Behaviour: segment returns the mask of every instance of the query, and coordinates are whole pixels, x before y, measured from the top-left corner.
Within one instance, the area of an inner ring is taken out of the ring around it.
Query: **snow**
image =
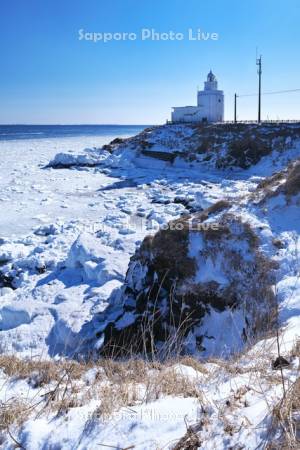
[[[200,370],[178,363],[166,369],[178,374],[193,383],[195,389],[199,389],[199,397],[166,395],[153,400],[144,400],[146,387],[142,380],[135,388],[140,394],[142,400],[130,405],[117,408],[108,414],[101,415],[101,398],[96,394],[107,381],[101,367],[88,368],[80,380],[74,382],[73,388],[80,386],[78,406],[73,406],[63,413],[57,414],[53,411],[43,412],[44,402],[40,405],[42,412],[35,417],[29,417],[25,422],[19,434],[11,428],[24,447],[33,450],[42,448],[83,449],[91,450],[97,446],[111,446],[115,448],[126,448],[133,445],[139,450],[154,450],[158,448],[171,449],[186,432],[188,427],[196,427],[204,449],[226,449],[238,444],[253,449],[266,443],[267,433],[270,420],[270,405],[279,401],[282,394],[282,386],[277,382],[270,384],[267,379],[272,375],[268,357],[265,349],[262,372],[254,372],[247,362],[240,361],[240,373],[234,373],[235,364],[227,367],[217,363],[206,363]],[[12,377],[8,383],[5,374],[0,374],[1,384],[6,380],[6,388],[0,391],[0,400],[5,401],[11,398],[17,398],[28,401],[36,400],[38,394],[41,398],[51,387],[46,385],[40,389],[32,382]],[[286,383],[291,383],[297,374],[296,361],[296,365],[285,372]],[[13,442],[5,441],[5,449],[10,450],[15,447]],[[87,396],[91,391],[93,396]],[[80,398],[86,399],[80,403]]]
[[[81,449],[91,449],[97,446],[111,446],[115,448],[123,448],[137,442],[136,448],[140,450],[157,449],[156,444],[168,445],[172,441],[181,437],[185,430],[184,418],[195,421],[197,414],[197,402],[193,399],[174,399],[171,403],[169,397],[151,404],[139,407],[133,410],[125,408],[116,413],[108,423],[99,423],[95,420],[90,420],[88,430],[84,427],[84,423],[89,421],[91,407],[87,407],[82,410],[74,408],[67,420],[57,418],[54,424],[45,419],[28,420],[21,437],[24,446],[33,450],[40,450],[47,441],[48,448],[54,448],[59,444],[64,450]],[[55,433],[53,428],[55,423]]]
[[[248,201],[260,180],[283,168],[300,154],[300,146],[290,147],[289,141],[286,152],[275,152],[261,159],[258,164],[245,170],[217,170],[212,163],[197,160],[194,164],[177,157],[173,166],[168,162],[139,155],[136,149],[138,141],[123,143],[112,154],[100,148],[111,138],[82,137],[0,142],[0,203],[1,211],[0,230],[0,271],[13,279],[12,285],[0,287],[0,345],[2,353],[17,355],[23,358],[57,358],[72,357],[105,323],[98,323],[99,315],[109,321],[114,319],[121,328],[134,322],[134,313],[128,312],[120,318],[120,295],[130,259],[146,235],[155,233],[158,227],[194,208],[203,209],[224,198],[238,202],[229,211],[240,214],[256,231],[260,239],[260,250],[279,263],[276,284],[280,323],[284,330],[281,337],[282,351],[287,354],[300,336],[299,226],[299,197],[288,203],[283,195],[272,197],[263,205]],[[145,449],[168,448],[186,433],[186,423],[193,424],[204,414],[210,425],[204,426],[201,439],[205,440],[204,449],[227,449],[242,442],[248,450],[254,449],[264,441],[270,416],[269,403],[275,404],[283,395],[278,385],[268,386],[264,392],[253,385],[253,372],[248,368],[252,357],[265,350],[263,358],[270,376],[270,358],[276,354],[276,341],[271,338],[255,343],[239,365],[244,373],[235,375],[211,362],[204,362],[204,373],[179,364],[174,368],[198,383],[205,399],[205,415],[199,399],[167,396],[148,403],[139,403],[127,408],[117,409],[112,417],[105,421],[93,419],[93,414],[100,400],[89,399],[81,406],[71,408],[65,415],[33,417],[29,415],[22,428],[14,431],[24,448],[31,450],[44,448],[79,449],[92,449],[103,444],[121,448],[133,445],[139,450]],[[205,333],[203,357],[228,355],[230,349],[242,350],[240,337],[244,324],[243,310],[216,312],[212,307],[198,333]],[[171,128],[157,128],[149,140],[153,145],[150,150],[183,153],[192,134],[184,125]],[[1,372],[0,398],[3,402],[12,397],[34,399],[37,391],[23,380],[12,380]],[[215,281],[224,286],[228,283],[225,260],[206,258],[198,274],[198,282]],[[226,402],[241,386],[247,390],[242,400],[233,411],[226,407]],[[99,368],[89,368],[80,381],[91,387],[98,379]],[[191,235],[190,256],[197,258],[204,244],[199,236]],[[231,436],[224,433],[220,410],[238,431]],[[287,369],[286,380],[292,380],[297,370]],[[284,244],[279,250],[271,243],[277,238]],[[137,267],[133,275],[140,279],[143,268]],[[248,256],[248,248],[239,246],[244,258]],[[95,348],[100,348],[103,337],[100,332]],[[4,449],[12,449],[14,444],[6,440]],[[191,336],[190,349],[196,345]]]
[[[15,328],[24,323],[30,323],[32,319],[31,318],[28,309],[23,309],[19,306],[9,305],[1,308],[0,313],[0,330],[6,330],[10,329]]]
[[[83,166],[81,167],[88,166],[97,166],[109,156],[109,152],[104,151],[97,155],[97,149],[91,149],[87,148],[83,150],[83,154],[73,154],[72,152],[66,153],[59,153],[55,155],[54,159],[49,162],[48,167],[64,167]]]
[[[233,349],[236,353],[242,350],[242,346],[241,337],[243,328],[246,327],[243,311],[239,310],[233,311],[229,309],[222,312],[216,312],[212,307],[208,316],[205,320],[199,332],[205,336],[202,344],[205,348],[204,356],[219,355],[225,358]]]
[[[73,244],[70,250],[66,263],[67,268],[75,270],[78,269],[83,271],[83,282],[85,277],[89,282],[93,281],[101,286],[109,281],[114,280],[122,281],[127,270],[129,258],[121,252],[113,250],[113,249],[98,242],[95,238],[88,234],[81,234]]]
[[[228,280],[222,272],[221,261],[217,260],[213,261],[211,257],[205,259],[203,258],[199,263],[200,269],[196,275],[195,280],[198,283],[206,283],[212,281],[214,281],[220,285],[224,286],[228,284]]]

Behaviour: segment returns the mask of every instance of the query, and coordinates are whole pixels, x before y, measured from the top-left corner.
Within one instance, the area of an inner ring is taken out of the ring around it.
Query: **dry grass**
[[[262,157],[269,154],[274,150],[281,152],[293,146],[295,142],[300,136],[300,130],[297,124],[292,127],[285,124],[279,125],[270,124],[259,127],[254,124],[249,125],[245,124],[223,124],[220,126],[209,125],[203,126],[193,126],[195,132],[191,142],[194,142],[194,151],[197,153],[207,153],[206,161],[214,156],[216,163],[216,167],[223,168],[233,166],[238,166],[244,169],[260,161]],[[223,151],[224,143],[227,143],[228,148],[225,156]],[[186,155],[189,156],[188,149]],[[287,141],[286,137],[291,138]]]
[[[126,377],[118,382],[111,380],[99,387],[98,393],[101,403],[94,413],[94,417],[103,420],[110,420],[116,410],[117,411],[124,407],[133,407],[137,405],[150,403],[166,396],[179,397],[190,397],[197,398],[200,403],[204,401],[201,391],[196,387],[195,383],[191,382],[187,377],[179,373],[173,369],[170,368],[158,371],[148,371],[146,376],[138,381],[136,380],[133,382]]]
[[[144,360],[131,358],[125,361],[115,361],[111,359],[104,359],[92,364],[62,362],[58,364],[52,361],[41,361],[23,360],[10,356],[1,356],[1,366],[9,378],[14,380],[21,379],[26,379],[36,393],[32,398],[9,401],[2,405],[0,411],[0,430],[8,430],[13,425],[19,427],[29,417],[52,416],[65,415],[72,408],[82,406],[92,399],[99,399],[99,406],[94,413],[94,417],[103,420],[108,420],[112,417],[113,413],[123,407],[128,407],[154,401],[164,396],[194,397],[203,403],[203,398],[201,392],[193,382],[186,376],[174,369],[174,364],[180,363],[191,366],[205,374],[205,370],[199,362],[190,358],[179,360],[170,360],[163,364],[156,362],[151,363]],[[36,373],[47,368],[47,378],[37,385],[32,385],[32,373]],[[83,383],[83,376],[91,366],[98,371],[91,385]],[[75,366],[76,370],[72,370]]]
[[[136,406],[147,404],[168,396],[185,398],[190,397],[198,400],[201,416],[195,425],[186,425],[187,430],[185,434],[174,446],[174,450],[196,450],[207,437],[207,431],[211,429],[211,401],[207,397],[207,392],[201,388],[212,383],[222,382],[227,378],[243,374],[244,384],[232,390],[227,399],[213,405],[228,437],[233,436],[238,432],[237,423],[229,419],[234,414],[247,406],[247,395],[257,391],[261,388],[262,392],[281,384],[280,375],[271,370],[271,358],[268,347],[251,356],[254,365],[246,367],[243,362],[243,358],[249,359],[249,354],[242,353],[229,360],[211,359],[208,366],[191,356],[159,362],[150,362],[132,357],[124,361],[103,359],[91,364],[75,363],[77,368],[73,376],[72,371],[62,370],[58,373],[58,367],[68,367],[67,362],[55,363],[51,361],[19,361],[14,357],[3,358],[5,370],[9,371],[9,377],[31,380],[31,372],[46,366],[56,379],[40,388],[36,388],[37,394],[35,399],[21,399],[17,402],[10,401],[2,406],[0,415],[2,430],[8,434],[13,431],[11,439],[18,439],[18,430],[26,418],[65,416],[71,408],[83,406],[92,400],[97,400],[99,405],[94,411],[92,420],[110,421],[116,412],[120,418],[122,407],[126,418],[130,411],[134,414]],[[280,440],[274,438],[269,449],[282,448],[297,448],[295,435],[298,431],[295,413],[300,411],[300,379],[288,390],[286,398],[274,408],[272,429],[280,432]],[[91,367],[96,370],[97,374],[91,383],[85,383],[82,376]],[[179,364],[193,368],[199,374],[195,378],[186,376]],[[290,353],[295,356],[299,354],[299,342]],[[13,373],[13,368],[17,368],[17,373]]]
[[[146,394],[145,399],[146,399],[146,403],[154,401],[164,396],[183,397],[193,397],[199,399],[199,401],[203,402],[203,397],[201,391],[196,387],[196,383],[191,382],[188,377],[178,372],[172,368],[168,368],[170,369],[163,370],[148,377],[147,384]]]
[[[202,211],[198,213],[193,214],[193,221],[194,219],[196,224],[199,224],[203,222],[208,219],[211,215],[217,214],[225,210],[225,209],[229,209],[232,205],[232,204],[233,203],[228,200],[224,199],[216,202],[207,208]]]
[[[292,359],[297,357],[300,358],[300,339],[298,339],[295,343],[290,353],[290,356]]]
[[[123,361],[116,361],[112,359],[104,359],[100,360],[98,364],[103,368],[106,377],[110,380],[115,383],[120,383],[125,379],[131,383],[138,383],[142,380],[146,379],[149,370],[161,370],[162,366],[159,362],[155,362],[151,363],[141,359],[134,358],[130,358]]]
[[[187,431],[186,433],[177,443],[172,449],[173,450],[197,450],[202,447],[201,446],[202,443],[198,434],[201,429],[201,423],[198,425],[193,427],[191,426],[187,427]]]
[[[34,387],[40,387],[54,381],[58,381],[61,377],[63,373],[72,373],[73,379],[79,379],[89,366],[77,363],[79,362],[73,361],[56,362],[49,360],[36,360],[32,359],[28,360],[23,360],[11,355],[0,355],[0,367],[4,372],[7,375],[16,379],[29,379],[30,383],[34,385]]]
[[[200,373],[207,374],[208,372],[206,368],[205,369],[205,364],[202,363],[197,359],[191,356],[184,356],[179,359],[179,363],[189,367],[191,367],[195,370]]]
[[[245,169],[246,168],[257,163],[264,156],[269,154],[272,150],[272,146],[270,140],[260,138],[259,136],[252,133],[251,136],[244,135],[242,138],[236,139],[230,142],[228,151],[227,162],[231,159],[235,161],[235,165]]]
[[[131,408],[137,405],[146,404],[154,401],[166,396],[181,397],[190,397],[197,398],[201,404],[205,402],[202,393],[196,385],[186,376],[174,369],[174,360],[164,364],[156,363],[149,363],[145,361],[132,359],[122,362],[118,362],[110,360],[106,360],[100,363],[107,376],[102,384],[97,383],[92,387],[93,397],[96,394],[100,401],[100,405],[94,412],[93,417],[105,421],[109,420],[113,417],[114,413],[122,408]]]
[[[26,403],[22,401],[16,400],[11,400],[3,404],[0,404],[0,431],[8,429],[12,424],[18,425],[19,426],[26,420],[30,406]]]
[[[276,172],[276,173],[269,177],[264,178],[263,180],[259,182],[257,186],[257,190],[267,190],[265,191],[271,190],[278,186],[279,183],[284,180],[284,171],[279,171],[281,172]]]
[[[277,404],[273,410],[271,427],[270,432],[271,435],[275,436],[268,445],[267,450],[275,450],[300,449],[300,376],[292,385],[281,401]]]
[[[288,172],[286,180],[284,187],[284,191],[287,196],[297,195],[300,191],[300,161],[298,160],[290,169]]]
[[[288,199],[293,196],[298,194],[300,191],[300,161],[299,159],[289,164],[287,168],[269,177],[267,177],[259,183],[254,193],[249,197],[254,199],[259,198],[260,202],[264,202],[270,198],[280,194],[280,193],[284,193]]]
[[[154,264],[158,274],[164,275],[166,271],[169,271],[168,277],[180,280],[194,275],[196,268],[194,259],[188,256],[189,237],[187,229],[179,230],[176,229],[176,225],[181,222],[184,226],[184,220],[180,221],[180,219],[173,222],[175,229],[160,230],[153,238],[152,244],[153,264]]]

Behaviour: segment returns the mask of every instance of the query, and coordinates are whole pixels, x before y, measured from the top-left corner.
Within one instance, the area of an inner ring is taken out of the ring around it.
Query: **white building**
[[[218,83],[214,74],[210,71],[207,77],[207,80],[204,84],[204,90],[197,92],[197,106],[173,107],[172,114],[172,122],[199,122],[203,121],[214,122],[219,122],[224,120],[224,95],[222,90],[218,90]]]

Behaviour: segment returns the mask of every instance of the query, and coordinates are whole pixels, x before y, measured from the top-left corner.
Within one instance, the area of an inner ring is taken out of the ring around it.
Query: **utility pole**
[[[238,97],[236,93],[234,95],[234,123],[238,122],[237,121],[237,97]]]
[[[258,95],[258,123],[261,123],[261,83],[262,65],[262,58],[260,54],[260,57],[256,60],[256,64],[258,67],[259,84]]]

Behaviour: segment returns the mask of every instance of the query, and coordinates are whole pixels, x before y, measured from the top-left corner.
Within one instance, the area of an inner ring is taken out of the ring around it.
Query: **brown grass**
[[[279,434],[279,436],[269,442],[267,449],[270,450],[277,450],[300,449],[300,377],[298,377],[296,381],[292,385],[284,398],[274,407],[272,415],[272,422],[270,432],[271,435]]]
[[[17,400],[10,400],[0,406],[0,430],[5,430],[9,428],[13,424],[17,425],[21,425],[26,419],[28,414],[29,405],[23,401]]]
[[[197,450],[202,447],[201,446],[202,443],[198,434],[201,429],[201,423],[198,425],[193,427],[191,426],[187,427],[187,431],[186,433],[177,443],[172,449],[173,450]]]
[[[205,364],[201,363],[199,360],[191,356],[184,356],[179,359],[179,363],[184,365],[187,366],[192,367],[192,368],[200,373],[207,374],[208,372],[206,368],[205,369]]]
[[[300,191],[300,160],[297,160],[289,164],[287,168],[271,176],[266,178],[259,183],[257,187],[255,192],[250,197],[255,199],[258,195],[260,198],[260,202],[264,202],[270,198],[275,196],[283,192],[288,198],[298,194]]]
[[[284,180],[284,172],[282,171],[278,172],[276,172],[276,173],[269,177],[264,178],[263,180],[259,182],[257,186],[257,190],[258,190],[265,189],[263,190],[273,189],[273,188],[278,186],[279,183],[283,180]]]
[[[288,173],[284,187],[284,191],[287,196],[297,195],[300,191],[300,161],[297,161],[293,166],[288,172]]]
[[[42,400],[35,403],[27,400],[8,401],[0,410],[1,429],[12,439],[18,440],[18,429],[29,416],[33,417],[60,415],[65,415],[72,408],[79,407],[93,399],[99,401],[99,405],[95,410],[91,420],[109,421],[122,407],[134,412],[134,406],[149,403],[166,396],[198,398],[202,418],[194,425],[188,426],[185,435],[174,445],[173,450],[194,450],[203,444],[203,438],[207,439],[207,431],[210,425],[210,417],[206,412],[210,404],[201,388],[201,384],[205,386],[212,380],[222,379],[242,373],[248,377],[244,385],[232,390],[225,402],[217,405],[219,417],[224,426],[224,433],[230,436],[238,432],[236,425],[231,423],[228,417],[241,408],[247,407],[246,395],[252,390],[256,392],[261,386],[272,386],[280,384],[280,375],[271,371],[271,360],[267,349],[263,349],[261,354],[256,354],[251,367],[243,366],[244,352],[230,360],[211,359],[209,368],[192,356],[170,360],[160,363],[131,358],[125,361],[116,361],[109,359],[104,359],[90,365],[75,363],[82,367],[74,372],[74,378],[71,372],[64,372],[63,376],[56,375],[58,364],[51,361],[42,362],[24,361],[19,361],[13,356],[13,365],[4,358],[11,377],[17,374],[12,372],[13,367],[18,369],[18,375],[22,378],[32,370],[36,371],[43,363],[57,379],[50,381],[51,388],[45,384],[43,388]],[[272,432],[269,437],[274,437],[274,432],[280,432],[280,439],[270,439],[269,449],[296,449],[299,444],[296,437],[299,430],[296,413],[300,412],[300,378],[288,389],[286,397],[275,406],[273,413]],[[98,369],[98,375],[92,384],[85,385],[82,378],[78,380],[79,373],[83,375],[89,366]],[[178,364],[192,367],[199,373],[199,379],[190,379],[180,371]],[[294,356],[299,354],[299,343],[297,343],[291,352]],[[67,364],[62,362],[63,368]]]
[[[40,387],[44,385],[48,384],[52,381],[58,381],[64,372],[68,373],[72,373],[72,377],[75,379],[79,379],[88,367],[78,363],[75,361],[65,361],[57,363],[49,360],[36,360],[32,359],[28,360],[23,360],[11,355],[0,355],[0,367],[4,372],[7,375],[16,379],[24,379],[28,378],[36,387]]]
[[[75,363],[71,365],[66,362],[59,364],[52,361],[44,361],[20,360],[16,357],[5,356],[1,358],[2,367],[9,378],[18,379],[25,379],[30,383],[32,372],[37,373],[41,370],[47,368],[48,372],[48,379],[44,378],[33,400],[24,399],[9,401],[1,406],[0,413],[0,430],[9,430],[10,426],[14,425],[18,427],[31,415],[37,418],[43,415],[64,415],[72,408],[81,406],[91,399],[98,399],[101,405],[95,410],[94,417],[103,420],[111,418],[113,412],[121,408],[154,401],[164,396],[196,397],[203,403],[202,393],[193,382],[173,368],[174,364],[179,362],[193,367],[206,375],[202,364],[191,358],[186,358],[178,361],[170,360],[163,364],[156,362],[151,363],[144,360],[131,358],[125,361],[114,361],[110,359],[103,359],[93,364]],[[91,367],[98,369],[98,374],[92,384],[85,386],[82,382],[82,375]]]
[[[132,407],[138,404],[152,402],[165,396],[182,397],[194,397],[203,403],[203,397],[201,391],[185,376],[170,368],[164,368],[163,370],[153,371],[148,370],[143,378],[136,379],[132,381],[129,376],[117,381],[109,379],[108,382],[99,387],[98,392],[99,398],[101,402],[100,406],[94,411],[94,417],[104,420],[109,420],[115,411],[123,407]]]
[[[170,369],[165,369],[149,376],[147,382],[146,403],[154,401],[164,396],[183,397],[193,397],[198,399],[203,402],[203,397],[201,391],[197,388],[195,383],[191,382],[187,377],[172,368],[168,368]]]
[[[226,209],[229,209],[232,205],[232,203],[228,200],[224,199],[218,201],[212,205],[205,209],[199,213],[194,213],[193,218],[199,223],[203,222],[208,219],[211,215],[220,213]]]

